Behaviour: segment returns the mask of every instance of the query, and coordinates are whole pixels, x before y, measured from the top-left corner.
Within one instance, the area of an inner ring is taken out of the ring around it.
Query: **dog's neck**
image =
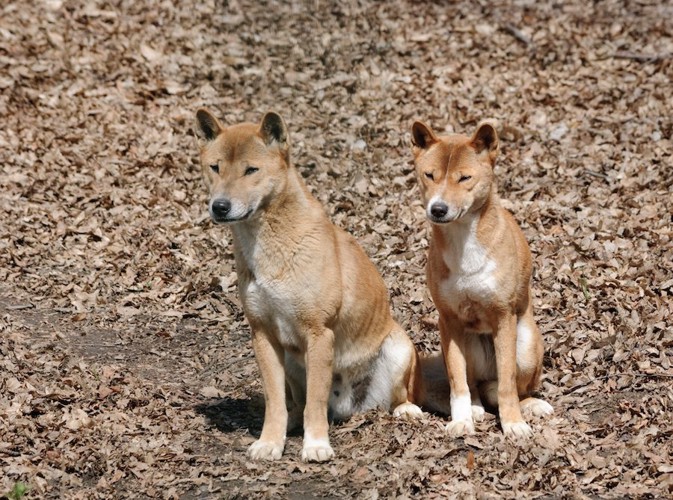
[[[289,166],[287,181],[283,190],[279,193],[257,214],[250,219],[233,225],[232,230],[235,249],[239,257],[250,271],[255,275],[263,269],[273,268],[276,264],[280,265],[292,255],[300,244],[306,229],[318,213],[323,217],[322,209],[316,212],[315,201],[298,173],[293,167]]]
[[[489,234],[500,224],[502,207],[498,196],[493,189],[485,202],[479,209],[469,212],[458,220],[445,224],[432,224],[433,240],[441,246],[445,263],[452,272],[464,272],[469,274],[479,272],[484,266],[488,258],[490,245]]]

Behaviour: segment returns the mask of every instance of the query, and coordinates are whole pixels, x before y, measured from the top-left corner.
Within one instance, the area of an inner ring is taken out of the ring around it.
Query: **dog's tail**
[[[424,409],[446,415],[450,415],[450,393],[448,377],[444,359],[441,352],[437,352],[430,355],[420,355],[420,362],[423,390],[423,395],[421,405]]]

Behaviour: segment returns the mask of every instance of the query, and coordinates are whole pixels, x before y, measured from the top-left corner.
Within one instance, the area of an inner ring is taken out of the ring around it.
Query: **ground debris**
[[[493,2],[481,9],[472,2],[337,1],[297,2],[46,1],[3,4],[0,8],[0,415],[0,497],[24,482],[31,498],[168,498],[335,497],[341,498],[550,497],[668,497],[673,490],[672,446],[673,280],[673,155],[671,7],[665,2]],[[196,108],[213,108],[225,123],[259,120],[266,110],[280,111],[289,125],[294,163],[334,222],[353,233],[379,267],[390,290],[394,312],[422,352],[438,350],[437,315],[426,288],[424,270],[429,234],[411,164],[410,125],[420,118],[437,130],[470,132],[481,118],[497,119],[503,151],[496,167],[500,193],[527,235],[535,258],[534,303],[547,348],[541,393],[557,411],[548,421],[532,421],[536,436],[526,445],[505,440],[495,417],[478,424],[476,436],[450,440],[444,432],[445,416],[428,414],[420,423],[399,422],[385,412],[372,411],[331,427],[336,460],[322,465],[300,463],[301,435],[290,434],[283,459],[275,464],[249,462],[244,451],[260,432],[263,413],[262,390],[240,304],[228,229],[213,226],[208,217],[192,125]]]

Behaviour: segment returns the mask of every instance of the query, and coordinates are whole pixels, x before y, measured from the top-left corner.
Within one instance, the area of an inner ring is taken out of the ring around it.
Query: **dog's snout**
[[[449,208],[447,204],[443,202],[436,202],[431,205],[430,210],[431,215],[437,219],[442,219],[447,215]]]
[[[212,212],[215,217],[221,218],[225,218],[229,213],[231,209],[231,203],[229,200],[218,198],[212,202]]]

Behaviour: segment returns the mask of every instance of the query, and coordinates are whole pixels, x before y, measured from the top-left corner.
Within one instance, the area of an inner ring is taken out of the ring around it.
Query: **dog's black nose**
[[[435,202],[430,208],[431,215],[437,219],[441,219],[447,215],[449,209],[448,205],[442,202]]]
[[[228,200],[219,198],[213,201],[212,206],[212,212],[215,217],[220,218],[226,218],[231,209],[231,202]]]

